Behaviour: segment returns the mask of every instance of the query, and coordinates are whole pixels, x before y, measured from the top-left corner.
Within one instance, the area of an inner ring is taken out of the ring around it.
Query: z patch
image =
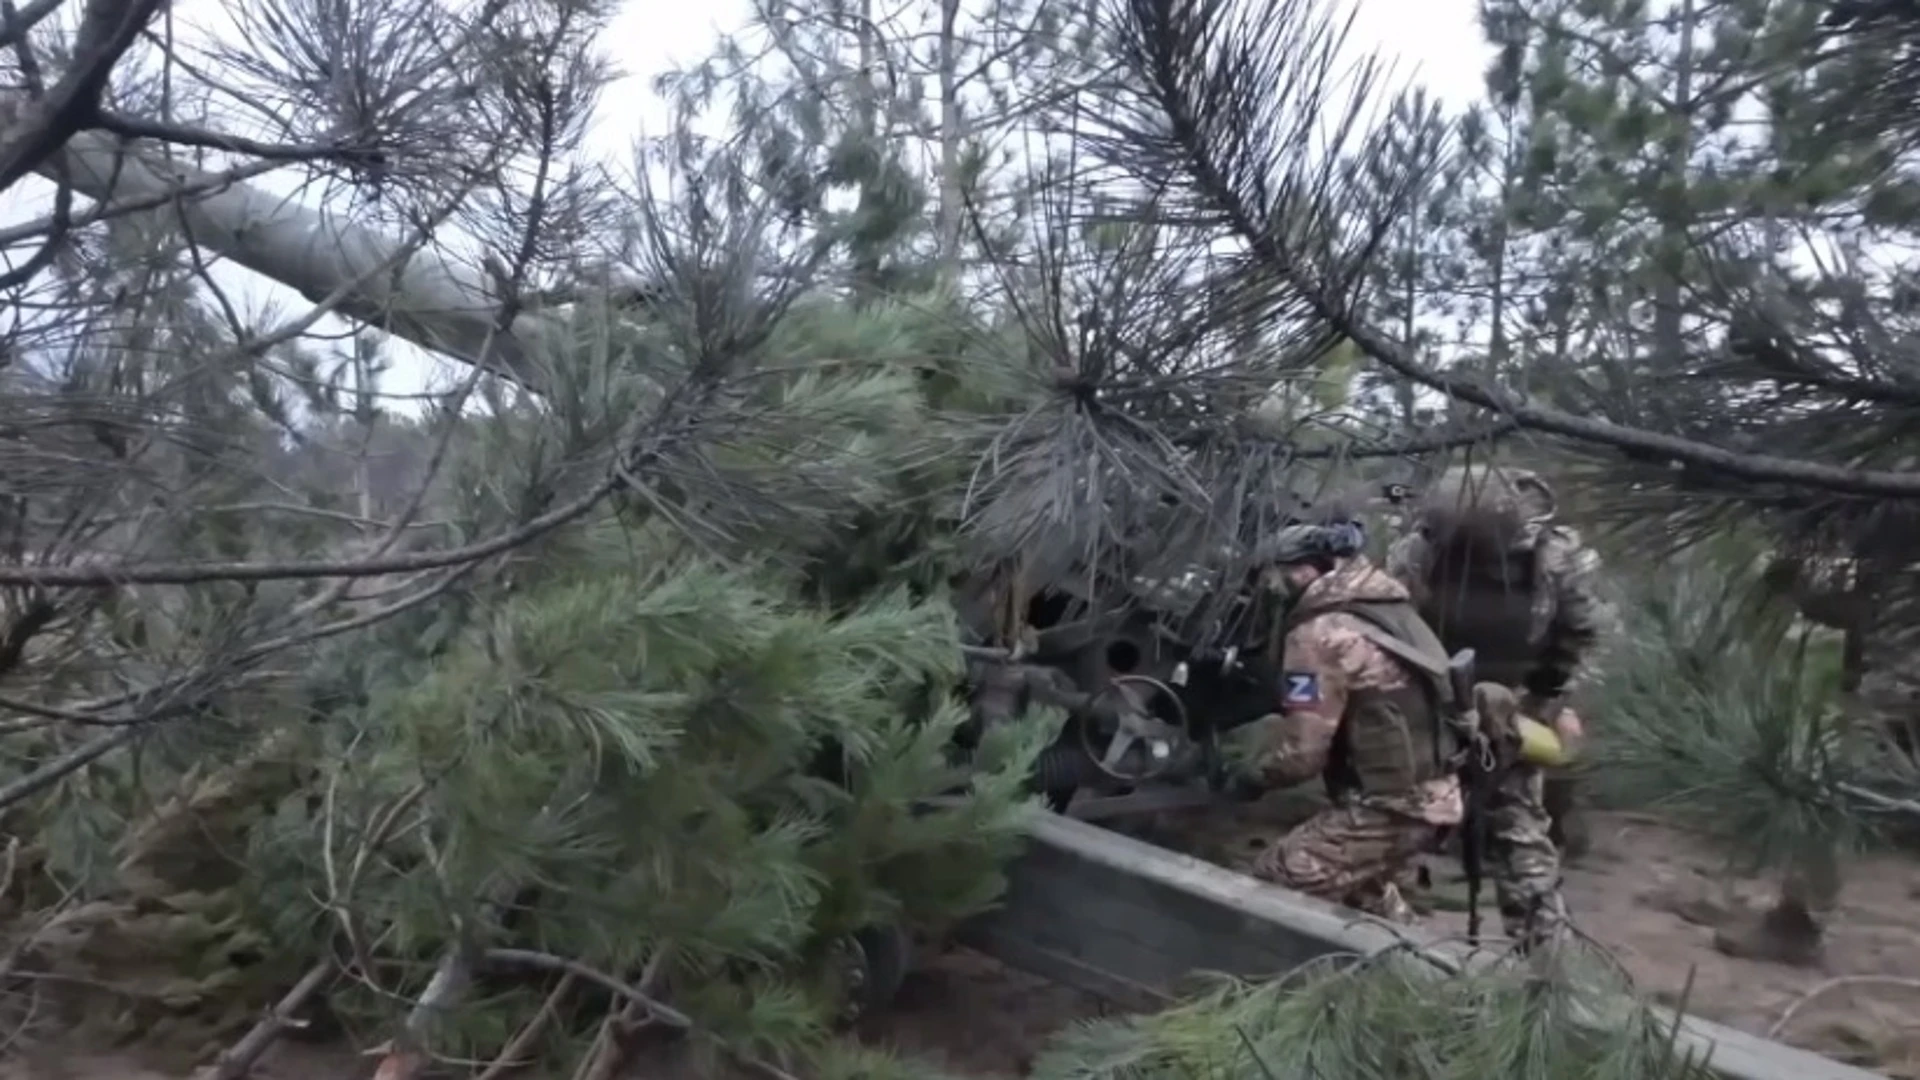
[[[1321,700],[1318,676],[1313,673],[1286,672],[1282,675],[1283,691],[1283,705],[1318,705]]]

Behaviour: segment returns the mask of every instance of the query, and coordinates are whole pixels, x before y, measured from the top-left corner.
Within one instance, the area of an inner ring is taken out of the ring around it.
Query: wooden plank
[[[1153,1008],[1171,1001],[1183,980],[1200,971],[1264,978],[1320,958],[1367,954],[1407,941],[1400,933],[1346,911],[1202,861],[1055,814],[1036,813],[1028,851],[1012,869],[1007,897],[998,909],[966,926],[960,939],[1010,965],[1105,997],[1126,1008]],[[1715,1071],[1729,1080],[1887,1080],[1880,1075],[1695,1017],[1682,1022],[1680,1044],[1710,1056]],[[1465,953],[1458,948],[1422,942],[1442,962],[1465,963]]]

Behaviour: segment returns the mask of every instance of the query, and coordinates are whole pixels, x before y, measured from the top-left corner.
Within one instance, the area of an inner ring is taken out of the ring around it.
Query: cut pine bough
[[[1367,955],[1406,945],[1406,938],[1325,904],[1202,861],[1052,813],[1035,812],[1028,850],[1011,869],[1007,895],[998,909],[966,926],[960,940],[1008,965],[1095,994],[1123,1007],[1146,1010],[1168,1006],[1171,988],[1198,971],[1258,978],[1291,971],[1310,961],[1333,955]],[[1713,1071],[1728,1080],[1887,1080],[1882,1075],[1690,1016],[1679,1021],[1677,1047],[1707,1060]],[[1467,962],[1463,950],[1436,943],[1426,948],[1439,965],[1458,968]]]

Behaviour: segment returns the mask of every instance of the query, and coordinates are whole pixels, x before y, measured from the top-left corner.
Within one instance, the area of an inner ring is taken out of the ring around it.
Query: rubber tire
[[[900,927],[890,924],[863,928],[854,934],[854,943],[859,949],[864,978],[854,1003],[856,1017],[869,1015],[890,1005],[903,985],[913,960],[913,947],[910,935]]]

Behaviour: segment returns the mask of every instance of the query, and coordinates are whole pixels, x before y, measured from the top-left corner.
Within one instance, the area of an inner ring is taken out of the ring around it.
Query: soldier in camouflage
[[[1591,678],[1595,655],[1614,618],[1594,589],[1599,560],[1571,528],[1554,524],[1552,492],[1537,474],[1522,469],[1483,467],[1453,469],[1423,493],[1414,529],[1393,544],[1386,569],[1407,585],[1416,606],[1449,650],[1474,649],[1478,678],[1515,689],[1523,713],[1555,728],[1564,743],[1576,744],[1581,736],[1579,717],[1566,705],[1567,697]],[[1584,839],[1571,811],[1573,778],[1561,774],[1549,781],[1540,769],[1522,762],[1505,774],[1490,799],[1487,823],[1498,901],[1508,934],[1529,945],[1551,937],[1565,921],[1560,889],[1561,846]]]
[[[1361,555],[1365,534],[1356,524],[1340,523],[1333,526],[1295,525],[1282,530],[1258,555],[1264,589],[1287,600],[1277,647],[1278,694],[1277,711],[1234,733],[1244,776],[1260,788],[1287,787],[1320,775],[1350,794],[1287,834],[1259,858],[1254,872],[1276,883],[1402,922],[1413,915],[1394,883],[1444,829],[1458,824],[1464,815],[1461,789],[1451,763],[1455,748],[1437,703],[1446,688],[1434,680],[1432,664],[1444,673],[1446,661],[1436,637],[1415,613],[1405,589]],[[1424,671],[1378,644],[1382,632],[1431,658]]]

